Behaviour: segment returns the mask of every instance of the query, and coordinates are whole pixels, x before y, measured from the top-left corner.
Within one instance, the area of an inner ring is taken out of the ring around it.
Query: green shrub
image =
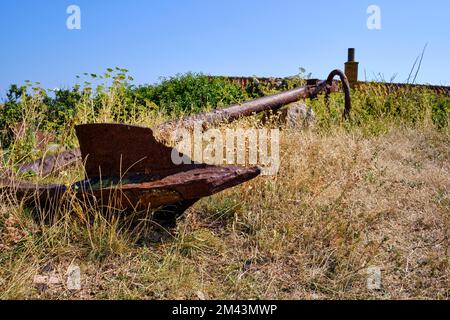
[[[438,100],[434,105],[433,103],[432,112],[432,120],[435,126],[439,129],[444,129],[448,128],[450,102],[450,98],[441,98],[443,99],[438,99]]]
[[[153,85],[140,86],[129,90],[139,105],[147,105],[151,103],[156,104],[160,109],[169,114],[188,114],[202,111],[206,109],[216,108],[230,104],[244,101],[247,97],[243,89],[239,86],[228,82],[219,78],[209,77],[203,74],[188,73],[179,75],[168,78],[162,78],[159,84]]]
[[[7,100],[2,106],[0,113],[0,149],[3,148],[8,147],[12,140],[13,139],[12,132],[10,129],[10,125],[18,122],[21,118],[22,113],[20,101],[21,97],[25,94],[26,90],[25,86],[20,87],[14,84],[8,89],[6,96]]]

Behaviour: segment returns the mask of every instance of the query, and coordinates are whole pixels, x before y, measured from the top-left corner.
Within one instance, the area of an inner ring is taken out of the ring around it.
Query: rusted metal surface
[[[76,126],[76,133],[79,141],[81,152],[86,174],[90,177],[100,176],[116,176],[114,177],[126,176],[134,173],[151,174],[158,174],[163,177],[166,173],[176,172],[193,167],[185,165],[175,165],[171,158],[172,148],[165,145],[155,139],[152,129],[144,127],[118,124],[87,124]]]
[[[122,179],[109,177],[105,178],[96,177],[80,181],[71,186],[70,190],[74,196],[87,205],[102,207],[114,207],[114,210],[122,210],[133,209],[139,211],[158,208],[165,205],[181,203],[188,201],[196,201],[200,198],[208,196],[250,180],[260,174],[260,169],[256,167],[252,168],[247,168],[231,166],[222,167],[205,165],[198,165],[192,169],[167,175],[161,178],[157,175],[132,175]],[[67,189],[64,185],[53,184],[48,186],[22,182],[1,181],[0,190],[14,193],[17,199],[32,207],[45,208],[57,207]]]
[[[92,203],[93,199],[101,199],[106,204],[112,201],[115,208],[121,210],[132,208],[139,210],[145,210],[151,208],[158,208],[164,205],[173,204],[187,200],[194,200],[211,195],[249,180],[260,174],[260,169],[256,167],[252,168],[247,168],[231,166],[224,166],[224,167],[204,165],[193,165],[192,169],[184,168],[186,170],[167,175],[161,178],[157,175],[134,174],[121,179],[109,178],[111,177],[100,179],[99,177],[82,181],[73,186],[78,190],[79,198]]]
[[[250,168],[231,166],[192,165],[192,169],[186,168],[182,171],[168,174],[161,178],[158,174],[133,174],[126,177],[107,177],[103,178],[97,177],[89,178],[78,182],[71,186],[70,190],[75,197],[89,205],[96,205],[100,207],[109,207],[113,206],[115,210],[121,210],[134,209],[139,211],[158,208],[162,206],[189,200],[194,200],[211,195],[254,178],[260,174],[260,169],[256,167]],[[2,181],[0,185],[0,191],[6,191],[14,193],[19,201],[23,201],[28,205],[34,207],[47,208],[58,204],[67,190],[66,186],[57,184],[47,185],[40,185],[22,182]]]

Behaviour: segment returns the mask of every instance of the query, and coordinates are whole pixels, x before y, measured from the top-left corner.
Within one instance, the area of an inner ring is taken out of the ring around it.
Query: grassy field
[[[276,176],[259,177],[242,185],[203,199],[187,211],[174,229],[162,230],[153,225],[148,215],[138,215],[141,224],[132,228],[121,219],[106,217],[94,210],[89,216],[75,205],[67,209],[59,221],[52,225],[40,224],[31,218],[32,213],[7,194],[0,195],[0,298],[79,299],[372,299],[449,299],[450,139],[447,127],[437,127],[433,120],[432,95],[409,96],[380,98],[370,93],[354,93],[354,109],[351,123],[341,123],[338,110],[342,105],[342,98],[338,94],[331,102],[331,111],[324,106],[323,98],[310,103],[317,113],[316,126],[305,130],[281,128],[281,168]],[[66,272],[71,263],[81,267],[81,291],[71,291],[66,288]],[[372,266],[379,267],[382,273],[382,287],[378,290],[367,290],[367,269]],[[152,126],[166,117],[146,111],[138,116],[123,121]],[[16,160],[26,157],[20,153],[23,141],[17,141],[9,148],[14,151],[4,163],[4,170],[13,168]],[[48,179],[69,183],[80,177],[80,168],[75,168]],[[96,122],[114,120],[112,107],[105,102],[103,113],[97,116]],[[36,275],[53,276],[55,284],[37,285],[32,282]],[[250,126],[249,121],[240,121],[231,126]],[[80,103],[79,116],[87,113]],[[73,135],[72,128],[68,128],[67,137]],[[391,110],[386,112],[387,99]],[[369,115],[368,105],[374,109]]]

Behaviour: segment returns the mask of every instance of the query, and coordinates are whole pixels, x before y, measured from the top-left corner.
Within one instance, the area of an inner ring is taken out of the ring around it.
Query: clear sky
[[[450,0],[413,1],[363,0],[323,0],[319,1],[287,0],[90,0],[0,0],[0,96],[3,96],[10,83],[22,83],[27,79],[41,82],[46,88],[67,87],[77,82],[76,76],[84,72],[99,73],[110,67],[123,67],[129,69],[137,84],[154,83],[161,76],[168,76],[189,71],[200,72],[214,75],[285,76],[296,74],[299,67],[303,67],[315,77],[324,78],[330,70],[337,67],[342,68],[346,59],[348,47],[355,47],[360,67],[360,79],[364,79],[364,70],[368,79],[373,79],[375,74],[382,73],[387,81],[397,72],[396,81],[405,81],[415,59],[427,42],[428,46],[417,82],[450,85]],[[81,30],[70,30],[66,27],[67,7],[73,3],[81,8]],[[371,3],[381,8],[381,30],[368,30],[366,23],[369,15],[365,12]]]

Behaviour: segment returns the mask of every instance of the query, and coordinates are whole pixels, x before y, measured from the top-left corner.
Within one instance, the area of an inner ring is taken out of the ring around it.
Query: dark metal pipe
[[[331,86],[333,81],[334,76],[339,76],[340,78],[344,94],[345,103],[344,106],[343,118],[344,120],[348,120],[350,115],[351,107],[350,85],[348,80],[345,74],[340,70],[338,69],[334,69],[329,75],[326,81],[329,86]]]

